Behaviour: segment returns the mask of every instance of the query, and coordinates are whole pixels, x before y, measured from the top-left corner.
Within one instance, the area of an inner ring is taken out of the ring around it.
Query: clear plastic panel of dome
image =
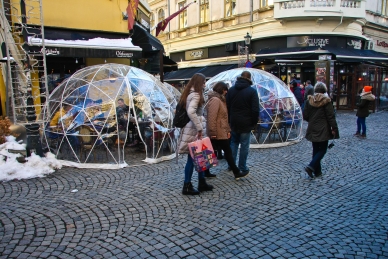
[[[104,64],[85,68],[76,72],[68,80],[57,87],[50,96],[48,103],[49,108],[45,110],[46,124],[43,136],[47,145],[54,154],[67,165],[79,167],[117,168],[127,166],[127,162],[131,165],[140,164],[139,151],[143,151],[144,161],[153,163],[173,158],[175,152],[177,139],[171,127],[173,109],[163,91],[165,86],[151,75],[144,71],[130,66],[118,64]]]
[[[230,70],[224,71],[213,77],[206,83],[205,98],[209,90],[219,81],[227,83],[230,87],[234,85],[237,79],[243,71],[248,71],[251,73],[252,85],[257,91],[260,103],[259,120],[256,130],[252,131],[251,148],[262,148],[283,146],[299,142],[302,138],[302,126],[303,118],[301,108],[290,89],[277,77],[265,71],[252,68],[238,68]]]

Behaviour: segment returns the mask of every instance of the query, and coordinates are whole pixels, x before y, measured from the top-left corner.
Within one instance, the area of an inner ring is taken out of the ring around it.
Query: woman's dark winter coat
[[[304,120],[308,121],[308,125],[306,133],[306,139],[312,142],[322,142],[328,140],[333,139],[332,132],[330,131],[335,130],[336,134],[334,138],[339,138],[338,126],[335,118],[334,109],[330,97],[327,96],[327,94],[317,93],[312,96],[308,96],[308,99],[305,105],[303,116]]]
[[[375,96],[370,92],[362,92],[360,96],[359,102],[356,104],[357,108],[357,111],[356,116],[359,117],[364,118],[369,116],[369,103],[375,100]]]

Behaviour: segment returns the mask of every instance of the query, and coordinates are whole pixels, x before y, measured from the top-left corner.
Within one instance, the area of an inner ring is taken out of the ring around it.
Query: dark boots
[[[217,176],[214,174],[210,173],[209,169],[204,172],[205,176],[205,177],[210,178],[214,178]]]
[[[235,172],[233,173],[235,178],[235,180],[240,180],[238,179],[242,178],[246,177],[249,173],[249,171],[244,172],[240,171],[239,172]]]
[[[206,182],[205,178],[199,178],[198,187],[198,191],[201,192],[207,191],[211,191],[213,190],[213,186],[206,183]]]
[[[184,183],[183,189],[182,192],[183,195],[199,195],[199,191],[193,188],[193,186],[191,182],[187,183]]]

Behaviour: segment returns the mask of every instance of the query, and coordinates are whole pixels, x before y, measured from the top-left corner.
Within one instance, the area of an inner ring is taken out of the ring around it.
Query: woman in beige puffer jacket
[[[205,86],[206,80],[204,74],[196,73],[191,79],[185,88],[181,96],[179,103],[186,108],[187,113],[190,120],[181,130],[178,145],[178,153],[183,154],[188,154],[185,169],[185,179],[182,194],[187,195],[198,195],[199,192],[212,190],[213,186],[206,183],[204,172],[198,172],[198,190],[194,189],[191,180],[194,169],[193,159],[189,153],[188,144],[189,143],[202,138],[204,129],[202,123],[204,123],[203,112],[204,99],[203,94],[203,89]]]

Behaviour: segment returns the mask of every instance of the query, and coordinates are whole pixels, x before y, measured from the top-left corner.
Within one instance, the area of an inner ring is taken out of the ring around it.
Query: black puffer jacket
[[[308,96],[308,100],[305,104],[304,112],[303,114],[304,120],[308,121],[308,126],[306,132],[306,139],[312,142],[322,142],[333,138],[331,132],[333,129],[336,133],[335,138],[339,138],[338,126],[335,118],[334,109],[330,98],[325,94],[317,93],[312,96]]]
[[[231,130],[238,133],[246,133],[256,128],[259,116],[259,103],[258,94],[256,90],[251,87],[252,81],[246,78],[238,77],[236,82],[234,86],[229,89],[226,99]]]

